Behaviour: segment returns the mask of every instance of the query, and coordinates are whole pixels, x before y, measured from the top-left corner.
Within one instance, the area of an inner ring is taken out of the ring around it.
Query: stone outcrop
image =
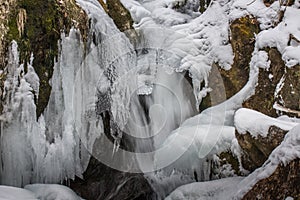
[[[230,27],[231,39],[230,41],[233,49],[234,55],[234,62],[231,69],[227,71],[221,69],[221,74],[225,85],[227,98],[231,97],[241,89],[245,85],[248,80],[249,74],[249,64],[251,60],[252,53],[254,49],[255,40],[255,36],[259,31],[259,25],[258,21],[254,18],[250,16],[246,16],[236,20],[231,23]]]
[[[256,110],[273,117],[276,117],[282,114],[286,114],[290,116],[299,116],[298,112],[300,111],[300,76],[299,72],[300,66],[295,66],[291,68],[287,68],[281,58],[281,53],[276,49],[272,48],[267,50],[269,58],[271,62],[270,68],[268,70],[264,69],[259,69],[258,83],[256,87],[255,94],[246,101],[245,101],[243,105],[244,107]],[[278,104],[279,108],[275,109],[273,104]],[[281,83],[282,87],[279,87]]]
[[[234,62],[230,70],[224,70],[218,67],[214,69],[213,65],[211,76],[217,74],[221,74],[221,78],[209,77],[209,87],[213,89],[212,92],[217,91],[216,94],[220,93],[220,90],[225,90],[226,94],[222,96],[226,96],[226,98],[220,98],[220,101],[215,103],[219,103],[228,99],[241,90],[248,80],[249,74],[249,64],[251,60],[251,56],[254,49],[255,40],[255,36],[260,30],[258,21],[254,18],[250,16],[246,16],[236,20],[231,23],[230,28],[231,37],[230,42],[232,46],[234,55]],[[211,100],[212,96],[209,93],[203,100],[200,105],[200,110],[203,110],[215,104]],[[212,72],[216,69],[220,72]],[[219,81],[222,80],[222,83]]]
[[[288,115],[292,117],[300,117],[300,66],[298,65],[291,68],[286,68],[286,72],[283,78],[284,78],[284,84],[282,88],[278,93],[276,100],[277,104],[279,105],[277,109],[281,112],[280,113]]]
[[[78,178],[77,177],[75,181],[71,181],[70,186],[73,190],[83,198],[90,200],[140,200],[155,199],[155,194],[147,181],[142,174],[134,174],[122,172],[112,169],[103,164],[96,159],[92,158],[90,161],[89,166],[83,176],[83,179]]]
[[[274,126],[270,126],[268,131],[268,135],[265,137],[263,137],[259,135],[255,138],[249,133],[244,134],[240,134],[236,131],[236,137],[238,140],[238,142],[241,147],[243,151],[242,165],[246,170],[253,171],[257,168],[261,166],[266,161],[273,150],[282,142],[284,137],[287,132],[287,131],[283,130],[278,127]]]
[[[288,163],[285,167],[283,164],[279,165],[273,174],[267,178],[260,181],[255,184],[252,188],[243,198],[243,200],[262,199],[269,199],[280,200],[285,199],[289,196],[295,199],[300,199],[300,175],[299,171],[300,165],[300,159],[296,159]]]
[[[132,24],[133,26],[133,21],[129,12],[123,5],[120,1],[121,0],[107,0],[106,2],[106,6],[108,14],[113,20],[116,25],[121,32],[122,32],[133,29]]]

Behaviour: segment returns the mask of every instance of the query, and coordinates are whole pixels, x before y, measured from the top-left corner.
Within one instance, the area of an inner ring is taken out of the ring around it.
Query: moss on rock
[[[51,87],[49,81],[52,76],[55,59],[58,55],[58,43],[62,31],[68,32],[69,29],[74,26],[80,29],[84,38],[86,38],[87,32],[87,18],[84,12],[76,5],[74,0],[64,0],[59,3],[55,0],[49,0],[45,1],[41,0],[21,0],[17,2],[16,9],[12,10],[9,17],[8,26],[9,30],[6,36],[6,41],[16,40],[19,46],[20,58],[20,62],[25,63],[25,71],[26,69],[26,65],[29,61],[31,53],[34,55],[33,66],[40,79],[39,98],[36,103],[37,105],[37,115],[39,116],[44,110],[47,105],[51,91]],[[26,13],[25,17],[20,25],[19,19],[21,11]],[[25,27],[20,28],[21,25]]]
[[[120,1],[121,0],[107,0],[106,2],[108,13],[108,14],[113,20],[116,25],[120,31],[124,32],[133,29],[132,24],[133,26],[133,21],[131,16],[129,12],[123,5]]]
[[[231,44],[233,49],[234,55],[234,62],[230,70],[224,70],[219,67],[217,69],[220,71],[210,73],[210,76],[215,76],[215,74],[220,74],[222,78],[213,78],[209,77],[209,87],[211,87],[213,92],[218,91],[213,98],[212,93],[211,93],[203,99],[200,105],[200,111],[216,104],[211,102],[212,99],[219,99],[214,103],[219,103],[231,97],[239,91],[247,83],[249,75],[249,64],[251,60],[251,55],[254,50],[255,34],[259,32],[259,25],[258,21],[250,16],[246,16],[236,20],[232,22],[230,26],[231,36]],[[222,90],[225,90],[225,94],[221,94]],[[216,97],[218,92],[220,97]],[[215,63],[212,67],[213,72]]]
[[[227,98],[231,97],[241,89],[245,85],[248,80],[249,74],[249,64],[251,60],[252,53],[254,49],[255,36],[259,31],[259,25],[258,21],[254,18],[250,16],[246,16],[236,20],[232,22],[230,26],[231,36],[231,44],[233,49],[234,55],[234,62],[231,69],[227,71],[221,69],[221,75],[222,75],[226,90],[226,94]]]

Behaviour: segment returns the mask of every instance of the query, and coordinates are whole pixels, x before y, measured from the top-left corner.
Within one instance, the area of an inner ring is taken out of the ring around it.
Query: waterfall
[[[207,78],[210,68],[207,64],[196,68],[199,51],[192,41],[184,35],[173,30],[162,28],[150,20],[140,24],[136,28],[137,34],[133,45],[127,37],[125,33],[121,33],[96,0],[78,0],[79,5],[83,8],[90,18],[90,24],[87,43],[84,45],[79,31],[72,28],[68,35],[62,34],[59,43],[59,56],[55,62],[53,75],[51,81],[52,90],[47,107],[39,118],[35,115],[36,106],[33,99],[38,97],[39,80],[32,66],[33,55],[26,74],[18,58],[17,43],[13,41],[10,50],[9,64],[4,71],[7,75],[4,95],[5,101],[3,114],[1,118],[1,154],[0,183],[15,186],[23,186],[30,183],[58,183],[76,176],[81,177],[88,165],[91,155],[107,166],[121,171],[134,173],[141,172],[146,173],[150,183],[160,177],[153,172],[172,165],[174,159],[159,166],[155,160],[160,151],[164,157],[170,156],[164,154],[164,145],[173,131],[180,127],[185,120],[196,114],[198,104],[202,97],[198,94],[201,89],[200,85],[202,81],[207,82]],[[131,148],[127,149],[121,146],[121,141],[126,141]],[[109,137],[104,130],[109,123]],[[179,183],[191,182],[190,178]],[[191,76],[190,83],[186,75]],[[160,187],[154,182],[153,187]],[[189,68],[189,74],[185,74]],[[205,170],[210,167],[204,166]]]

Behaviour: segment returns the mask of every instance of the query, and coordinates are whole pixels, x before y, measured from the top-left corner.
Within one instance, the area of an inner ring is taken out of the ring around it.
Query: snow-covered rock
[[[53,184],[32,184],[30,185],[26,185],[24,188],[34,193],[37,198],[41,200],[81,200],[81,198],[80,197],[76,195],[76,193],[69,188],[65,186],[61,185]]]
[[[237,187],[237,192],[234,197],[234,199],[240,199],[243,197],[250,199],[258,195],[263,199],[282,199],[288,196],[293,196],[299,198],[299,168],[300,164],[299,160],[300,156],[300,125],[297,125],[287,133],[283,141],[271,154],[268,159],[263,166],[257,169],[243,180]]]
[[[233,177],[231,178],[226,178],[212,181],[193,183],[182,186],[178,188],[174,191],[167,197],[166,196],[165,200],[217,200],[223,199],[221,200],[228,200],[232,198],[235,192],[238,185],[243,179],[243,177]]]
[[[22,200],[37,200],[38,199],[33,192],[30,191],[25,189],[15,187],[7,186],[0,185],[0,200]]]

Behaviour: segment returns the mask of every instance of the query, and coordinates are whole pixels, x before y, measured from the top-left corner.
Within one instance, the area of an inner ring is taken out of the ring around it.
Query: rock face
[[[299,66],[296,66],[292,68],[287,68],[281,58],[281,54],[279,53],[277,49],[272,48],[267,50],[269,58],[271,64],[269,69],[259,69],[258,83],[256,87],[255,94],[246,101],[243,105],[244,107],[253,109],[261,112],[267,115],[274,117],[284,114],[291,116],[299,116],[300,87]],[[274,107],[274,104],[279,105],[280,108],[276,110]]]
[[[129,12],[122,4],[120,1],[121,0],[107,0],[106,3],[109,16],[111,17],[118,28],[119,30],[123,32],[127,30],[133,29],[132,24],[133,26],[133,21]]]
[[[285,65],[281,58],[281,54],[279,53],[277,49],[268,49],[268,55],[271,62],[270,69],[266,70],[262,69],[259,69],[258,84],[256,87],[255,94],[246,101],[243,105],[244,107],[253,109],[261,112],[267,115],[275,117],[277,116],[276,111],[273,107],[273,105],[275,101],[274,93],[277,85],[284,74],[285,69]]]
[[[284,137],[287,132],[287,131],[283,130],[278,127],[274,126],[270,126],[269,128],[267,137],[263,137],[259,135],[256,139],[249,133],[244,134],[240,134],[236,131],[236,137],[238,140],[238,142],[242,149],[244,154],[242,160],[242,164],[245,169],[250,171],[254,171],[257,168],[261,166],[266,161],[273,150],[282,142]]]
[[[286,71],[285,75],[283,76],[284,82],[282,89],[278,92],[278,97],[277,95],[276,101],[279,106],[278,110],[282,113],[293,117],[300,117],[300,67],[299,65],[292,68],[287,68]]]
[[[279,165],[273,174],[269,177],[258,182],[254,186],[243,198],[243,200],[262,199],[285,199],[289,196],[299,200],[300,196],[300,175],[299,171],[300,165],[300,159],[295,159],[285,166],[283,165]]]
[[[239,91],[246,83],[248,81],[249,71],[249,64],[251,59],[251,55],[254,49],[255,38],[255,34],[259,32],[259,27],[258,23],[256,19],[250,16],[246,16],[236,20],[232,22],[230,26],[231,36],[231,44],[233,49],[234,55],[234,62],[231,69],[229,71],[221,70],[221,74],[225,85],[227,98],[229,98]]]
[[[234,62],[230,70],[224,70],[216,65],[212,66],[212,70],[209,79],[209,86],[214,94],[210,93],[203,99],[200,105],[200,111],[217,104],[228,99],[238,92],[247,83],[249,75],[249,64],[251,60],[251,55],[254,49],[255,39],[255,34],[259,32],[259,25],[256,19],[250,16],[246,16],[236,20],[231,23],[230,27],[231,37],[230,41],[233,49],[234,55]],[[222,95],[219,95],[221,98],[216,97],[216,95],[220,94],[225,90],[226,94]],[[211,102],[212,94],[214,99],[218,99],[218,102]],[[216,74],[220,74],[222,76],[220,78],[215,76]],[[221,97],[226,95],[226,98]],[[222,79],[222,83],[220,82]]]

